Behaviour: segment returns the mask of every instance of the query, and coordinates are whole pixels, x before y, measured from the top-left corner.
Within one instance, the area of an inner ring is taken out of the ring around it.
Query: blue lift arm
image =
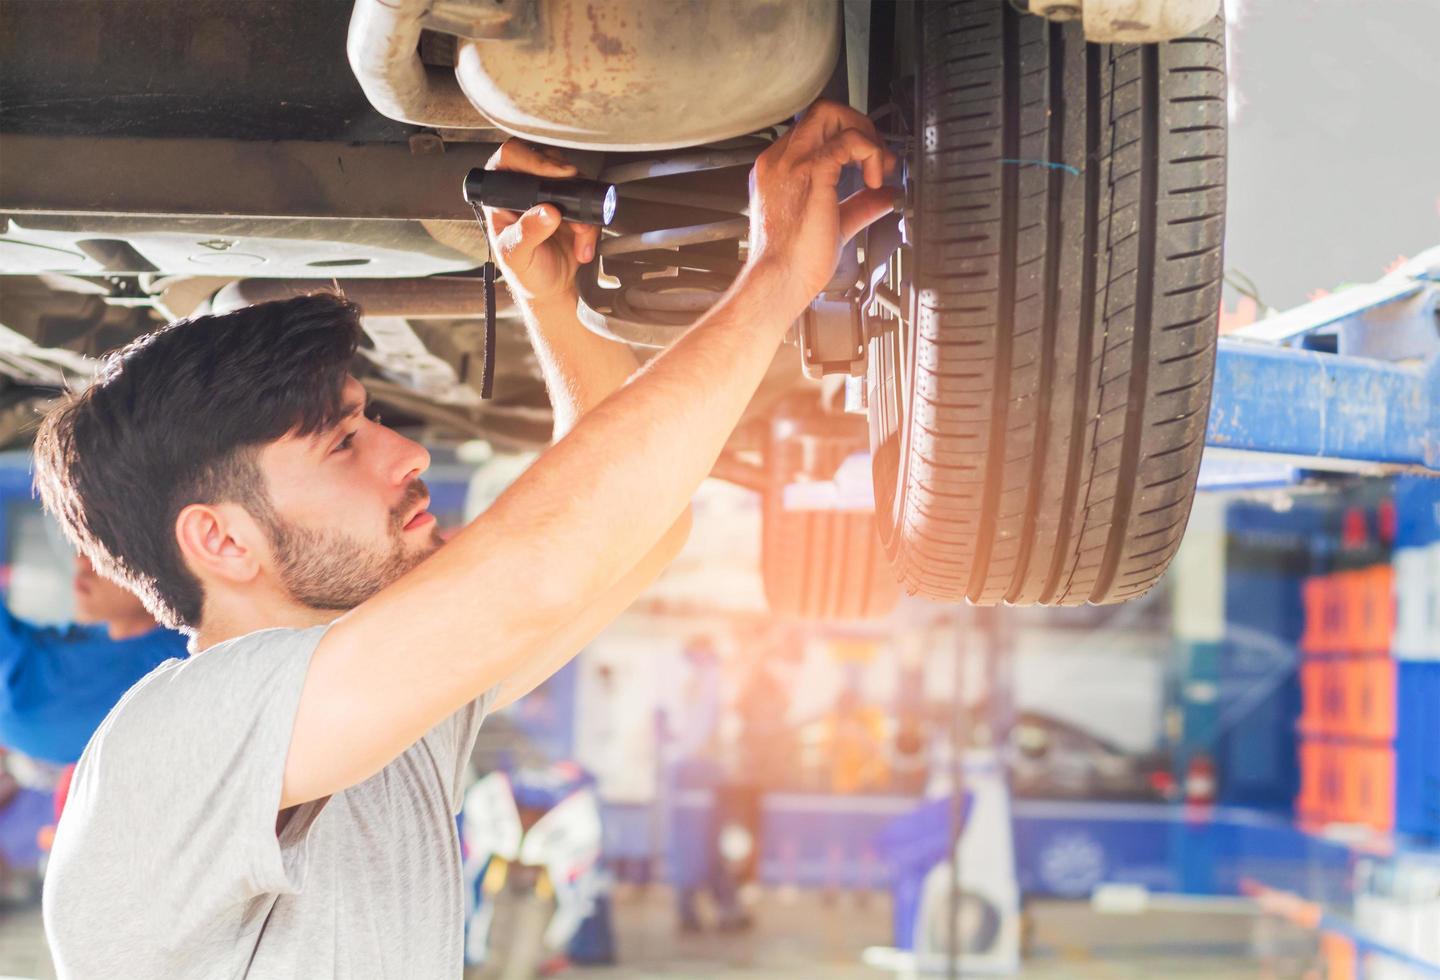
[[[1289,347],[1269,346],[1227,338],[1220,341],[1206,443],[1211,447],[1337,460],[1383,464],[1440,471],[1440,359],[1432,358],[1427,365],[1413,366]]]
[[[1206,444],[1215,449],[1282,455],[1293,467],[1318,470],[1362,467],[1440,473],[1440,247],[1428,251],[1376,284],[1354,287],[1259,322],[1220,340]],[[1248,463],[1240,468],[1210,466],[1215,479],[1207,480],[1202,470],[1202,486],[1245,486]],[[1339,354],[1296,346],[1323,329],[1334,334]],[[1262,473],[1267,465],[1258,457],[1253,465]]]

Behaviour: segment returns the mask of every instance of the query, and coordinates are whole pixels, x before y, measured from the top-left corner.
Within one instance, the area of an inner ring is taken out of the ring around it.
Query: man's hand
[[[826,286],[835,272],[840,245],[893,209],[893,194],[882,187],[885,175],[893,170],[897,158],[882,146],[870,119],[846,106],[822,100],[815,103],[796,124],[757,159],[751,178],[751,263],[757,267],[772,266],[780,270],[776,280],[787,283],[798,312]],[[866,187],[840,203],[836,188],[843,168],[851,163],[861,166]]]
[[[559,211],[553,204],[538,205],[523,213],[484,208],[490,230],[492,253],[516,302],[525,305],[543,305],[553,301],[572,301],[577,266],[593,259],[599,232],[595,226],[560,221]],[[486,165],[486,169],[515,171],[553,178],[575,177],[578,169],[553,154],[513,139],[501,145]]]

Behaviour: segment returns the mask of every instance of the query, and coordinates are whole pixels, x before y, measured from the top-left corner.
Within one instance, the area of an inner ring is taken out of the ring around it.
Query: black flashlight
[[[614,219],[616,208],[616,189],[614,185],[580,178],[554,179],[520,172],[474,168],[468,172],[463,185],[464,200],[469,204],[520,212],[526,211],[538,204],[547,203],[557,207],[566,221],[602,226],[608,226]]]

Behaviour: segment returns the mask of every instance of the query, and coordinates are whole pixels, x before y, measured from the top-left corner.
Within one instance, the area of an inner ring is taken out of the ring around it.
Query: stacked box
[[[1395,629],[1395,582],[1393,566],[1386,564],[1310,577],[1303,586],[1306,628],[1301,640],[1301,681],[1303,709],[1299,725],[1301,786],[1296,811],[1305,822],[1363,824],[1384,832],[1395,828],[1396,761],[1395,742],[1398,730],[1398,678],[1391,647]]]
[[[1296,813],[1305,823],[1346,823],[1430,838],[1440,836],[1440,695],[1440,541],[1425,546],[1396,549],[1392,563],[1310,577],[1303,585],[1306,627],[1302,640],[1299,770],[1302,784],[1296,801]]]

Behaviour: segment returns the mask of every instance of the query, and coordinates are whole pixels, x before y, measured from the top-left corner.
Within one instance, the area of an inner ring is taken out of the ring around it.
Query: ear
[[[193,504],[182,509],[176,520],[175,533],[182,556],[194,574],[203,580],[219,580],[238,584],[252,581],[260,572],[265,553],[262,546],[263,534],[245,509],[233,504],[204,505]]]

